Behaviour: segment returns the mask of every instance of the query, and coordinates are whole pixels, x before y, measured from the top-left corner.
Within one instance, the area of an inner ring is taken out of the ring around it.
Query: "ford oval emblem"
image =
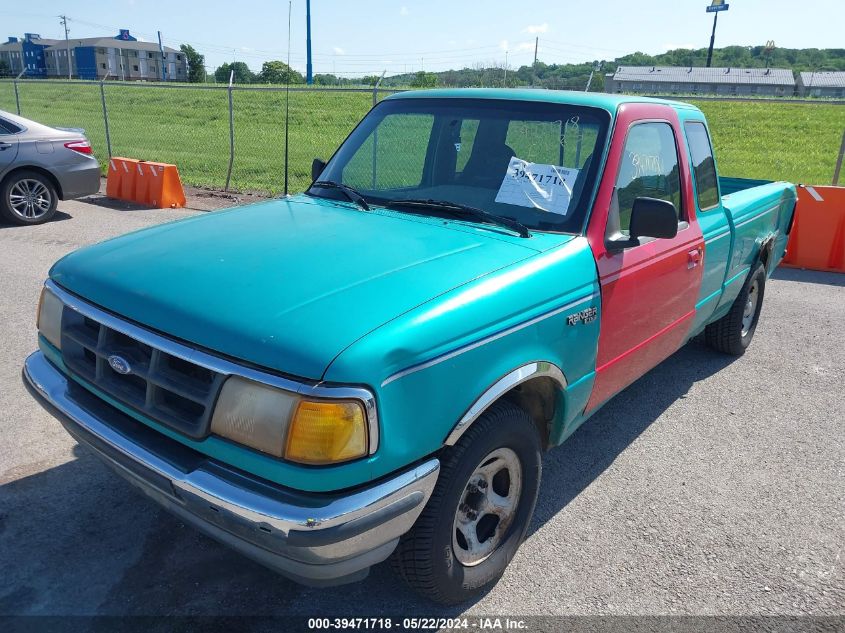
[[[122,375],[126,375],[131,373],[131,367],[128,361],[121,356],[112,354],[107,358],[108,362],[111,368],[116,372]]]

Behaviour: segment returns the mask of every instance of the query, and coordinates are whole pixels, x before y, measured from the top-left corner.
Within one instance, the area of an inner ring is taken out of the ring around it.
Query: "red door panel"
[[[588,411],[594,409],[676,351],[686,341],[693,319],[702,277],[699,253],[703,247],[702,233],[694,214],[689,164],[679,121],[673,109],[667,106],[647,104],[626,104],[619,110],[607,164],[588,229],[588,237],[597,263],[602,295],[601,325],[594,388],[587,406]],[[674,130],[678,152],[682,205],[688,223],[680,226],[676,238],[649,240],[638,246],[619,252],[608,252],[604,243],[609,209],[628,130],[633,123],[644,120],[658,120],[669,123]]]

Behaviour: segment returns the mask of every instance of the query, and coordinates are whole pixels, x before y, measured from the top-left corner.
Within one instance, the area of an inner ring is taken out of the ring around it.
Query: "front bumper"
[[[433,458],[404,472],[364,488],[341,493],[305,493],[286,489],[233,469],[184,446],[146,426],[103,401],[61,372],[39,351],[27,357],[22,374],[31,392],[79,442],[88,445],[123,477],[181,519],[223,543],[299,582],[315,585],[339,584],[364,578],[370,566],[386,559],[396,546],[399,537],[412,526],[430,496],[439,474],[439,461]]]

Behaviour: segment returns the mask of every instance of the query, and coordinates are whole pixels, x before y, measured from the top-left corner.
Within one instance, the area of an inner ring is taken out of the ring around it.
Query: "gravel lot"
[[[476,614],[602,614],[845,615],[845,304],[845,275],[781,269],[767,287],[763,312],[753,345],[741,360],[720,356],[694,341],[613,400],[563,446],[546,455],[539,505],[529,536],[500,583],[479,602],[462,608]],[[65,202],[58,219],[42,227],[0,227],[0,317],[6,325],[0,348],[0,614],[275,615],[457,615],[462,609],[443,610],[415,598],[383,564],[362,584],[319,590],[298,586],[247,560],[179,522],[142,497],[75,442],[26,392],[19,377],[23,360],[35,347],[35,309],[41,284],[54,260],[79,246],[199,211],[114,209],[87,202]]]

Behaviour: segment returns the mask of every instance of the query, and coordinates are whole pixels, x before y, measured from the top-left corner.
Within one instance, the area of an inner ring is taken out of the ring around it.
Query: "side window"
[[[464,119],[461,123],[456,149],[457,153],[456,168],[456,173],[462,173],[471,155],[479,124],[479,120],[475,119]]]
[[[21,128],[4,119],[0,119],[0,135],[16,134],[21,131]]]
[[[681,188],[677,150],[673,129],[667,122],[639,123],[629,129],[613,194],[607,231],[612,234],[618,231],[624,234],[628,233],[634,200],[638,197],[650,197],[670,201],[675,205],[681,221]]]
[[[433,125],[434,118],[431,114],[401,115],[387,115],[379,126],[376,133],[372,133],[350,159],[343,172],[343,183],[358,189],[371,191],[418,187],[422,181],[427,151]]]
[[[704,124],[699,122],[688,122],[685,126],[685,131],[691,154],[698,206],[702,210],[712,209],[718,205],[719,201],[718,179],[713,156],[711,144],[708,133]]]
[[[583,168],[586,161],[591,155],[597,139],[598,125],[580,122],[577,116],[565,121],[545,121],[515,120],[510,122],[505,143],[514,150],[516,156],[530,162],[555,165],[578,169]]]
[[[561,121],[539,121],[514,120],[509,123],[506,139],[506,144],[514,150],[516,156],[524,160],[535,163],[561,165],[560,157],[562,144],[561,140]]]

